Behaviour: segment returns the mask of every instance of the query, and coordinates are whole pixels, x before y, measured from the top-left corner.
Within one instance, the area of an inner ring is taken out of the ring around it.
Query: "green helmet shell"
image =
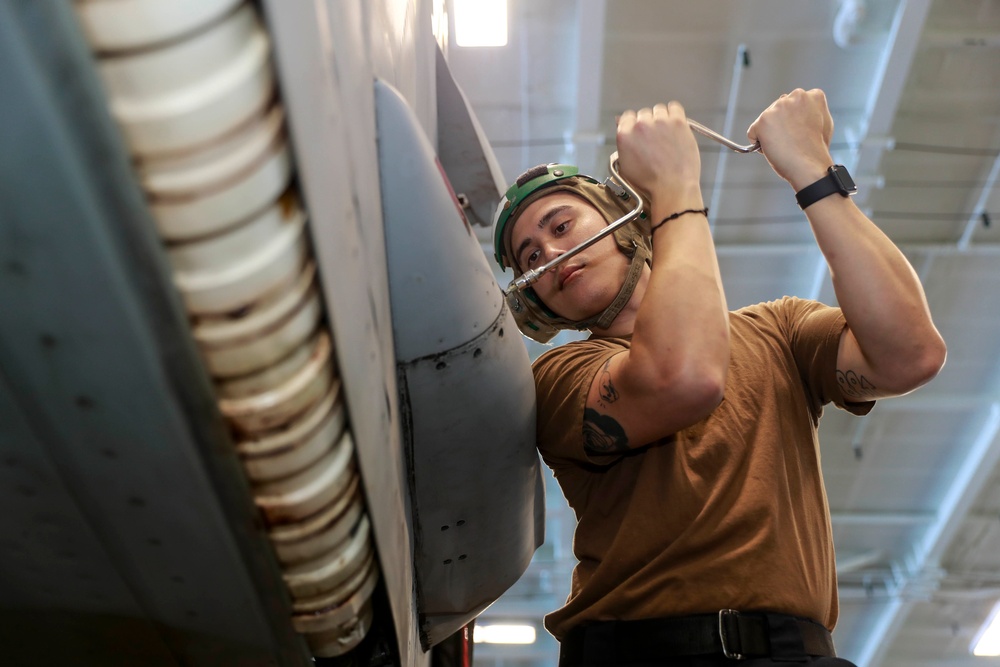
[[[495,258],[500,267],[504,270],[513,265],[513,261],[507,257],[505,237],[508,227],[516,217],[515,212],[519,212],[523,203],[529,199],[536,191],[551,186],[561,180],[579,175],[579,169],[572,165],[551,163],[537,166],[525,172],[509,187],[497,209],[494,226],[494,242]],[[583,177],[595,183],[590,177]]]

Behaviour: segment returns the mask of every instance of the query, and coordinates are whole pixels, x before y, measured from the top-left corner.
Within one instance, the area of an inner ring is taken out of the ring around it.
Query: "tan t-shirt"
[[[635,619],[713,612],[725,608],[774,611],[812,618],[833,629],[838,615],[835,562],[828,507],[821,474],[817,428],[824,404],[831,402],[856,414],[866,414],[875,403],[847,404],[839,390],[835,368],[839,339],[846,324],[840,310],[810,301],[787,298],[730,312],[731,359],[724,400],[706,419],[665,439],[610,460],[588,457],[583,448],[583,411],[593,377],[610,357],[628,348],[629,338],[594,338],[561,346],[545,353],[534,364],[538,403],[538,446],[578,519],[573,548],[579,563],[573,573],[571,594],[564,607],[546,616],[545,627],[558,639],[581,621]]]

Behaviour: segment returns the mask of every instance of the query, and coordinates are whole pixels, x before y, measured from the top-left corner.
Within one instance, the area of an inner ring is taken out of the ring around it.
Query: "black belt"
[[[787,615],[764,612],[739,612],[727,609],[715,613],[680,617],[589,623],[573,628],[561,642],[560,667],[568,667],[584,663],[653,661],[667,657],[717,654],[733,660],[765,656],[795,660],[811,656],[836,656],[830,632],[822,625],[814,621]]]

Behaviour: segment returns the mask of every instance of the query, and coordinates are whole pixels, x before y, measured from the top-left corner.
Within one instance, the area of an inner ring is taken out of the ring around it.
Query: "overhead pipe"
[[[846,49],[860,43],[860,28],[867,17],[867,2],[863,0],[842,0],[834,21],[833,30],[834,39],[838,46]]]
[[[737,48],[733,71],[722,134],[727,137],[732,134],[737,102],[742,79],[742,73],[747,61],[747,45],[740,43]],[[722,151],[717,162],[715,179],[709,207],[710,212],[709,216],[710,230],[714,233],[715,219],[718,214],[726,163],[729,155],[729,151]]]

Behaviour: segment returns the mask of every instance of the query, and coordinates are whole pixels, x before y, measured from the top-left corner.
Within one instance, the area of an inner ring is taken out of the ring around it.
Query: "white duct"
[[[865,21],[867,14],[867,4],[865,0],[842,0],[834,21],[833,30],[834,39],[838,46],[845,49],[855,45],[860,42],[860,27]]]

